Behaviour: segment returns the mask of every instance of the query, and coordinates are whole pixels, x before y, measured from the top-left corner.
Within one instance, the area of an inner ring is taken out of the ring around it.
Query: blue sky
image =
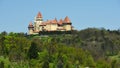
[[[40,10],[41,14],[42,13],[44,21],[45,20],[50,19],[54,19],[56,17],[58,20],[62,18],[63,20],[65,16],[69,16],[69,17],[71,20],[74,27],[79,30],[84,29],[90,27],[94,27],[99,28],[103,27],[104,28],[113,30],[116,29],[120,28],[120,0],[0,0],[0,32],[4,31],[11,32],[26,32],[28,31],[27,28],[30,21],[34,22],[34,18]]]

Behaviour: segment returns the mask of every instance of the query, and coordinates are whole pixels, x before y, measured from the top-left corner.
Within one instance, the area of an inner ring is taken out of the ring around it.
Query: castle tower
[[[34,23],[34,28],[35,26],[34,30],[37,31],[42,31],[42,28],[40,26],[43,21],[42,15],[39,11],[37,15],[35,18]]]
[[[33,22],[30,22],[28,28],[29,32],[27,33],[30,35],[34,33],[34,27],[32,23]]]
[[[63,26],[66,30],[67,31],[71,31],[72,29],[71,23],[72,24],[69,18],[67,17],[69,16],[66,16],[63,22]]]

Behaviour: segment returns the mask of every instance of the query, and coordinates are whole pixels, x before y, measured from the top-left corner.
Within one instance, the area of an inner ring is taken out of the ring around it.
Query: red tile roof
[[[49,20],[45,23],[47,24],[51,24],[51,20]]]
[[[48,20],[45,22],[43,22],[47,25],[48,24],[58,24],[56,19],[52,20]]]
[[[37,18],[42,18],[42,14],[39,12],[38,11]]]
[[[61,18],[58,24],[61,25],[63,24],[63,20]]]
[[[46,24],[46,22],[43,22],[39,25],[41,26],[45,26]]]
[[[28,27],[31,28],[33,28],[33,26],[32,22],[30,22]]]
[[[53,24],[57,24],[57,20],[55,19],[50,22]]]
[[[71,23],[70,19],[69,19],[67,15],[64,20],[64,23]]]

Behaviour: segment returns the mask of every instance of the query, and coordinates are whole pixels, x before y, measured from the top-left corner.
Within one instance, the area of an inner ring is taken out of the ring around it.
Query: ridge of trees
[[[0,33],[0,68],[18,68],[16,67],[23,68],[79,68],[83,67],[106,68],[119,68],[120,66],[120,60],[119,62],[120,56],[120,30],[107,30],[103,28],[102,29],[94,28],[88,28],[83,30],[77,31],[73,31],[72,34],[51,35],[45,36],[28,36],[24,33],[15,33],[11,32],[9,33],[5,32],[5,31]]]

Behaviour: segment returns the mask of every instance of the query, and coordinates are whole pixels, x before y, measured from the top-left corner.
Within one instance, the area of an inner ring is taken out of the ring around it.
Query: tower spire
[[[67,15],[64,20],[64,23],[71,23],[70,19],[69,19]]]
[[[42,18],[42,14],[39,12],[38,11],[37,18]]]

